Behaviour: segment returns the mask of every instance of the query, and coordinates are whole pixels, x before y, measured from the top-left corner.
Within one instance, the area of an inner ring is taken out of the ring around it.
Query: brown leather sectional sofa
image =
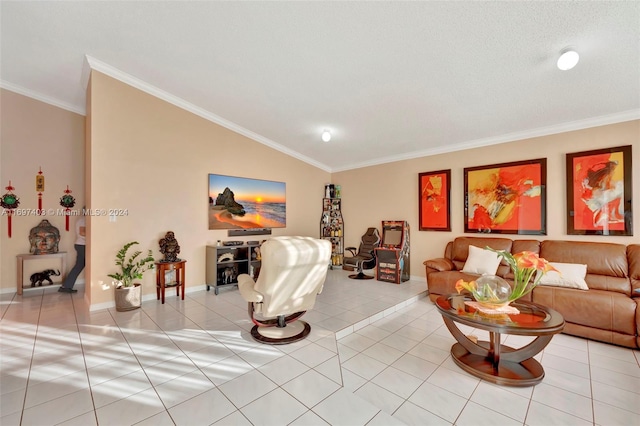
[[[455,293],[455,282],[461,278],[470,281],[479,276],[461,272],[467,258],[470,244],[482,248],[487,246],[497,249],[509,251],[514,254],[525,250],[532,251],[551,262],[587,264],[587,290],[546,286],[537,286],[525,299],[557,310],[565,317],[564,333],[632,348],[640,348],[640,244],[623,244],[550,240],[513,240],[506,238],[478,237],[459,237],[447,244],[444,257],[425,261],[427,286],[432,302],[440,295]],[[496,274],[512,283],[513,276],[508,265],[502,261]]]

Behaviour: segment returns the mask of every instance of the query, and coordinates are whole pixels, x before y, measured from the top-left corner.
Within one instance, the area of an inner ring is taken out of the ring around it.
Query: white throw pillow
[[[541,285],[554,286],[587,290],[589,289],[585,279],[587,271],[587,265],[583,264],[560,263],[554,262],[549,262],[551,266],[555,267],[560,272],[551,271],[546,273],[541,279],[539,283]]]
[[[470,245],[469,248],[469,254],[462,270],[462,272],[484,275],[495,275],[495,274],[502,259],[495,252]]]

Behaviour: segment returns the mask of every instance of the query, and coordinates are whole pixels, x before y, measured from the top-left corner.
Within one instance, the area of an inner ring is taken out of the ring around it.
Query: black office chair
[[[360,245],[357,252],[355,247],[349,247],[345,248],[352,253],[353,257],[345,257],[343,261],[343,267],[347,267],[344,269],[355,269],[359,272],[356,274],[349,275],[349,278],[356,279],[373,279],[373,276],[364,275],[363,269],[373,269],[376,265],[375,249],[380,246],[381,238],[377,228],[368,228],[365,234],[362,236]]]

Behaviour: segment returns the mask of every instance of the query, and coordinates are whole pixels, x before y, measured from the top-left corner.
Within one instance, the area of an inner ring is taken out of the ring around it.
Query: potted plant
[[[154,268],[154,260],[151,249],[146,257],[141,257],[142,251],[135,251],[127,258],[127,251],[134,245],[140,244],[136,241],[125,244],[118,252],[115,260],[116,266],[120,266],[120,272],[107,275],[116,280],[115,295],[116,311],[126,311],[136,309],[141,306],[141,283],[134,283],[134,279],[142,279],[144,272]]]

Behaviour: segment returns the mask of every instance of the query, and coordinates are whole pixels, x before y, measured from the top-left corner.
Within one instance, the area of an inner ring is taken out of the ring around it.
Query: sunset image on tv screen
[[[209,229],[242,229],[265,228],[281,228],[286,226],[286,186],[285,182],[279,182],[213,174],[209,174]]]

